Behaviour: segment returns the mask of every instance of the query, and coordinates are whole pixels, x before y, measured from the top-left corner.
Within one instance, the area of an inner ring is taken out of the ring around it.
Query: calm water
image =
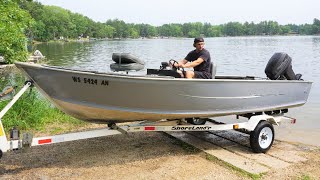
[[[293,58],[293,68],[295,72],[303,74],[303,79],[314,82],[309,99],[307,104],[301,107],[290,109],[288,115],[297,118],[297,124],[291,128],[298,130],[315,130],[320,132],[320,114],[319,110],[320,104],[320,36],[314,36],[302,37],[299,36],[295,37],[238,37],[216,38],[206,38],[206,48],[210,51],[213,61],[218,65],[217,70],[217,74],[232,75],[252,75],[262,77],[266,77],[264,71],[266,65],[271,56],[276,52],[286,52]],[[104,41],[73,43],[58,43],[40,44],[35,48],[40,50],[47,58],[49,62],[46,64],[69,67],[79,69],[92,70],[106,72],[110,71],[109,65],[113,62],[111,58],[114,52],[132,53],[146,62],[146,68],[159,68],[160,62],[172,59],[180,60],[185,57],[188,52],[193,49],[192,45],[193,39],[182,38],[184,39],[144,39],[134,40]],[[145,70],[137,73],[145,73]]]

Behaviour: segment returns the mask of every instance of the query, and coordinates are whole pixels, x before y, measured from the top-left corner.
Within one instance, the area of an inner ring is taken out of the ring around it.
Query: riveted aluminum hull
[[[102,73],[79,71],[54,67],[23,63],[16,63],[16,66],[24,72],[34,83],[39,90],[60,109],[66,113],[79,119],[95,122],[120,122],[140,120],[148,120],[155,121],[163,118],[168,119],[195,117],[210,117],[282,109],[298,106],[305,104],[309,95],[312,83],[307,81],[267,80],[221,79],[189,79],[147,76],[138,76]]]

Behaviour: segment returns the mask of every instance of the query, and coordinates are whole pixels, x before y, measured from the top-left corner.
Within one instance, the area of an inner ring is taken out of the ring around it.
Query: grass
[[[307,175],[303,175],[299,177],[298,176],[297,180],[310,180],[313,179],[309,176]]]
[[[56,108],[46,99],[40,94],[36,88],[29,88],[11,108],[5,115],[2,120],[4,127],[7,132],[12,128],[16,126],[19,129],[23,131],[46,131],[56,133],[63,131],[67,127],[71,127],[84,126],[86,123],[78,120],[67,115],[62,112]],[[16,89],[16,93],[22,88],[26,79],[16,67],[10,67],[0,70],[0,93],[5,87],[12,86],[17,86],[20,87]],[[0,111],[11,101],[6,99],[5,101],[0,101]],[[49,129],[48,127],[52,126],[53,123],[56,129]],[[57,127],[61,127],[60,129]]]
[[[56,108],[47,100],[41,96],[35,88],[32,88],[30,92],[25,92],[23,96],[19,99],[5,115],[2,120],[4,127],[7,131],[15,126],[17,126],[20,130],[33,131],[41,131],[45,130],[45,127],[51,124],[70,124],[74,126],[84,126],[86,123],[69,116],[65,114]],[[0,110],[2,110],[10,101],[4,101],[0,103]],[[61,132],[64,129],[58,126],[55,130],[49,130],[53,133]]]

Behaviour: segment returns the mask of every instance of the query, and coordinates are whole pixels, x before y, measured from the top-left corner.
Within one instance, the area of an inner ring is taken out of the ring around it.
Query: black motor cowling
[[[293,80],[298,80],[301,78],[301,74],[295,74],[292,69],[292,60],[290,56],[288,54],[284,53],[275,53],[270,59],[265,69],[265,72],[268,78],[272,80],[282,79]]]

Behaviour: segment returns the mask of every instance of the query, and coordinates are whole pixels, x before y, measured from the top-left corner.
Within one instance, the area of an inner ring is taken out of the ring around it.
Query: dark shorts
[[[195,78],[200,79],[212,79],[212,75],[210,73],[206,72],[198,71],[194,71],[195,75]]]

